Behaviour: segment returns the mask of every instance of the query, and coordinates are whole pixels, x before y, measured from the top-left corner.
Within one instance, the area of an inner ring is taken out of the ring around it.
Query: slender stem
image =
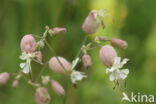
[[[99,47],[103,45],[98,45],[93,47],[87,50],[91,51],[89,50],[91,50]]]
[[[64,66],[58,57],[55,51],[52,47],[53,46],[50,46],[48,42],[45,40],[45,42],[50,50],[53,52],[57,60],[61,66],[64,70],[66,73],[66,70]]]
[[[39,82],[38,81],[40,78],[45,69],[46,69],[48,62],[46,62],[38,75],[35,81],[35,82]]]
[[[29,72],[30,70],[29,74],[30,80],[33,81],[32,71],[31,66],[31,60],[28,59],[27,61],[29,68]]]
[[[78,58],[81,53],[81,49],[83,45],[84,45],[87,40],[87,39],[86,35],[83,41],[79,50],[75,58],[75,59]]]

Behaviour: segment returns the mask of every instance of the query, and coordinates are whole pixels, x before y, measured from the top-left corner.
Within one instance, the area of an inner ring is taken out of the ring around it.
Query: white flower
[[[25,60],[27,62],[20,63],[20,67],[23,71],[23,73],[28,74],[31,70],[31,60],[35,57],[34,53],[26,53],[24,51],[20,57],[21,60]]]
[[[128,69],[125,69],[121,70],[117,70],[111,73],[110,77],[109,77],[111,81],[122,79],[123,80],[128,76],[129,72],[129,70]]]
[[[121,57],[115,57],[113,66],[111,68],[107,68],[106,71],[106,73],[112,73],[110,75],[110,79],[111,81],[118,80],[122,79],[123,80],[127,77],[129,73],[129,69],[122,69],[121,71],[121,69],[124,65],[125,64],[126,64],[129,59],[125,58],[125,60],[124,58],[122,62],[121,59]]]
[[[77,81],[81,81],[83,78],[87,77],[85,74],[85,73],[73,70],[71,73],[71,80],[74,85],[75,83],[76,85]]]

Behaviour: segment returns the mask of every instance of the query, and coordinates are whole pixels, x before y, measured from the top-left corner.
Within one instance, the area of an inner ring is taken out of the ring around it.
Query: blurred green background
[[[82,24],[89,11],[93,9],[99,9],[103,8],[107,10],[108,15],[104,19],[106,26],[105,30],[99,29],[99,31],[88,38],[91,40],[97,35],[102,36],[106,36],[110,38],[115,37],[119,37],[125,40],[129,43],[129,47],[125,50],[118,50],[120,56],[129,58],[130,60],[126,66],[126,67],[130,69],[130,73],[126,81],[127,81],[126,93],[129,95],[131,92],[145,94],[149,95],[151,94],[156,96],[156,36],[156,0],[0,0],[0,72],[6,71],[11,73],[15,73],[19,71],[19,63],[22,61],[19,59],[20,51],[20,41],[23,35],[31,33],[37,35],[41,35],[44,31],[46,25],[53,27],[57,26],[62,27],[67,27],[68,32],[63,35],[59,36],[54,39],[48,39],[53,47],[56,49],[58,55],[66,58],[71,62],[74,58],[81,45],[81,43],[85,35],[81,29]],[[88,78],[79,84],[77,89],[73,88],[73,86],[69,83],[66,99],[65,101],[63,97],[58,97],[49,87],[49,91],[52,97],[52,104],[63,104],[63,102],[66,102],[66,104],[121,104],[121,99],[122,95],[119,89],[113,90],[113,83],[109,81],[108,75],[105,74],[105,67],[101,62],[99,58],[99,49],[90,52],[93,62],[93,68],[87,71]],[[29,85],[22,79],[18,88],[16,89],[11,88],[11,84],[14,77],[12,76],[10,81],[6,85],[0,86],[0,104],[34,104],[34,97],[35,89]],[[62,76],[52,72],[52,71],[48,69],[43,74],[50,73],[51,77],[58,80],[61,84],[65,86],[65,83]],[[43,52],[44,56],[45,56],[44,60],[48,60],[53,54],[46,48]],[[41,66],[33,65],[36,72],[39,70]],[[147,104],[145,103],[133,103],[136,104]],[[128,102],[124,103],[128,104]]]

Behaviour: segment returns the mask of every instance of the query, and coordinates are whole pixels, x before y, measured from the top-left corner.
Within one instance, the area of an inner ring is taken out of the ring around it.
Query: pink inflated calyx
[[[71,71],[71,63],[66,60],[65,58],[58,56],[54,57],[52,57],[49,61],[49,66],[51,70],[58,73],[65,74]]]
[[[103,64],[107,66],[107,67],[111,67],[113,65],[115,57],[117,57],[117,54],[114,48],[110,45],[107,45],[103,46],[100,50],[100,58]]]
[[[27,34],[29,35],[26,35],[22,38],[20,46],[21,46],[21,48],[22,52],[26,52],[30,53],[35,51],[36,46],[36,42],[34,38],[31,34]]]
[[[82,29],[85,33],[90,34],[96,33],[97,30],[100,24],[101,23],[97,20],[96,16],[97,12],[96,10],[92,10],[88,15],[85,20],[82,26]]]

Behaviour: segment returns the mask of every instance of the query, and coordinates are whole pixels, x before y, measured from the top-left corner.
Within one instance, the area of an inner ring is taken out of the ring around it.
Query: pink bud
[[[64,88],[56,81],[55,80],[51,80],[51,84],[54,91],[60,96],[64,96],[65,94]]]
[[[40,62],[41,64],[42,62],[42,55],[41,51],[37,51],[35,54],[36,60]]]
[[[36,42],[34,38],[31,34],[27,34],[29,35],[26,35],[22,38],[21,43],[21,50],[25,52],[34,52],[36,47]]]
[[[85,20],[82,26],[83,31],[87,33],[88,34],[92,34],[96,32],[100,24],[100,22],[98,21],[96,17],[97,11],[93,10],[88,14],[88,15]]]
[[[14,80],[12,84],[12,86],[13,88],[17,88],[19,84],[19,80]]]
[[[1,73],[0,74],[0,85],[2,85],[6,84],[10,77],[9,73],[5,72]]]
[[[108,45],[103,46],[100,50],[100,56],[101,60],[105,66],[106,64],[107,67],[111,67],[113,65],[114,61],[114,59],[117,55],[116,51],[115,50],[112,46]]]
[[[50,100],[50,96],[46,88],[42,87],[40,87],[36,89],[35,98],[36,104],[49,104]]]
[[[92,66],[92,61],[90,56],[86,54],[82,56],[82,60],[84,67],[88,69],[89,68]]]
[[[59,73],[65,74],[67,72],[65,71],[70,72],[71,70],[71,63],[68,62],[65,58],[57,56],[59,57],[55,58],[57,57],[52,57],[49,62],[49,66],[52,70],[53,71]]]
[[[126,41],[116,38],[115,38],[111,40],[111,44],[120,48],[126,48],[128,45]]]
[[[108,40],[108,38],[103,36],[97,36],[95,39],[95,41],[103,41]]]
[[[61,34],[66,32],[67,31],[66,28],[56,27],[52,29],[54,35],[55,34]]]

